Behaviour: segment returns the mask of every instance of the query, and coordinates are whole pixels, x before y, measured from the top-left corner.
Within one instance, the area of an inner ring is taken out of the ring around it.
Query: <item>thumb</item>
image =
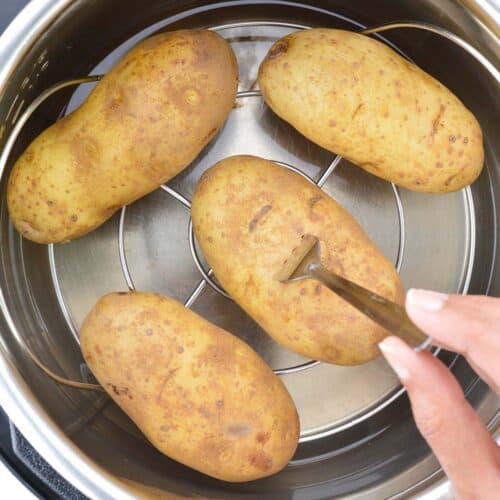
[[[466,400],[458,383],[446,367],[429,352],[416,353],[400,339],[395,337],[388,337],[378,345],[388,362],[397,373],[408,392],[417,426],[437,457],[450,480],[454,486],[457,497],[484,499],[495,498],[500,490],[500,450],[480,418]]]

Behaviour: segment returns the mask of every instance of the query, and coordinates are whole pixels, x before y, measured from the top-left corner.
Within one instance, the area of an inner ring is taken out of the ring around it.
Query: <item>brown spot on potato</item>
[[[209,411],[206,407],[202,406],[200,406],[198,410],[201,415],[206,418],[210,418],[212,416],[212,412]]]
[[[333,346],[332,345],[328,345],[323,347],[323,351],[324,351],[326,356],[330,359],[340,360],[341,356],[341,354],[339,350]]]
[[[441,168],[443,167],[443,163],[439,161],[438,162],[437,161],[435,165],[436,167],[437,168]]]
[[[259,288],[256,284],[253,278],[253,276],[249,276],[247,280],[245,281],[244,286],[246,293],[254,296],[259,294]]]
[[[24,154],[23,156],[25,161],[28,163],[30,163],[32,162],[34,158],[34,154],[32,150],[30,149],[28,149]]]
[[[153,335],[153,329],[151,328],[147,328],[146,331],[146,335],[149,336]]]
[[[104,212],[113,213],[117,211],[117,210],[122,207],[119,205],[112,205],[104,209]]]
[[[211,140],[213,138],[217,131],[217,127],[216,129],[215,127],[211,129],[207,135],[204,140],[207,141]],[[235,104],[237,104],[236,102]]]
[[[445,106],[441,104],[439,110],[437,114],[433,120],[431,125],[431,129],[428,142],[430,146],[434,143],[434,139],[441,121],[441,119],[443,115],[445,110]]]
[[[320,295],[321,293],[321,288],[322,288],[320,284],[319,284],[315,286],[314,293],[316,295]]]
[[[464,137],[463,142],[463,144],[467,144],[469,141],[468,137]]]
[[[266,454],[261,450],[250,457],[250,464],[256,468],[264,472],[269,470],[272,466],[272,459]]]
[[[178,352],[176,353],[182,354],[184,352],[184,348],[182,346],[178,346],[180,347],[177,347],[176,351]]]
[[[284,54],[288,51],[289,45],[289,44],[288,40],[280,40],[272,46],[267,55],[266,58],[271,60],[276,58]]]
[[[78,220],[78,216],[75,214],[74,214],[70,216],[70,220],[73,222],[76,222]]]
[[[323,196],[319,195],[317,195],[308,199],[308,203],[311,210],[313,210],[313,209],[317,203],[323,199]]]
[[[251,433],[251,426],[248,424],[242,423],[238,423],[240,424],[231,424],[226,427],[226,431],[228,435],[239,437],[243,437]]]
[[[449,141],[449,142],[453,143],[456,142],[457,139],[455,135],[450,135],[448,139]]]
[[[125,98],[122,89],[114,86],[111,90],[108,98],[104,102],[104,109],[103,109],[105,117],[112,118],[122,116],[126,110],[122,110]]]
[[[445,180],[444,184],[446,187],[450,185],[450,184],[453,180],[454,179],[460,174],[458,173],[456,173],[450,176]]]
[[[361,102],[356,108],[352,114],[351,119],[351,120],[355,120],[354,119],[359,112],[364,106],[363,102],[362,104]]]
[[[106,384],[112,391],[115,395],[119,396],[126,395],[124,396],[129,396],[129,388],[125,386],[116,385],[116,384],[115,384],[110,383]]]
[[[255,438],[255,440],[259,443],[260,443],[264,445],[270,438],[270,433],[258,432]]]
[[[229,366],[234,362],[235,352],[234,353],[235,346],[231,343],[221,343],[217,344],[213,344],[209,345],[198,355],[197,362],[198,369],[204,367],[217,371],[226,372],[228,364]]]
[[[219,408],[223,408],[224,406],[224,400],[220,399],[222,400],[217,400],[216,402],[216,406]]]
[[[329,126],[333,128],[336,127],[337,123],[335,120],[329,120],[328,125],[329,123]]]
[[[179,369],[179,367],[171,369],[170,369],[167,374],[163,379],[161,383],[160,388],[158,392],[157,398],[156,398],[158,403],[162,403],[163,401],[162,397],[168,383],[174,376],[175,374]],[[168,397],[166,401],[164,402],[168,404]]]
[[[253,232],[256,228],[258,224],[268,212],[272,209],[272,205],[271,204],[267,204],[262,207],[261,208],[249,223],[248,230],[249,232]]]

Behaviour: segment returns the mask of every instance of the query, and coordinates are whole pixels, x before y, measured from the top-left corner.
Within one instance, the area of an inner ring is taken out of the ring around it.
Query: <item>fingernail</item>
[[[382,353],[389,364],[396,373],[400,380],[405,381],[410,378],[410,374],[401,358],[403,357],[405,345],[402,341],[394,337],[388,337],[378,344],[378,345]]]
[[[449,296],[445,294],[437,292],[418,289],[410,289],[407,294],[406,299],[406,306],[412,307],[429,311],[437,311],[443,308]]]

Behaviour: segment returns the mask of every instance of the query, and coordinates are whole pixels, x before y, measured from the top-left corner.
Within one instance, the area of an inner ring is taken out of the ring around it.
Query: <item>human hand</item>
[[[391,336],[383,340],[379,346],[385,357],[407,389],[417,427],[432,449],[452,484],[456,499],[488,500],[500,497],[500,449],[477,414],[466,400],[458,383],[446,367],[428,351],[417,353],[399,338]],[[409,290],[406,300],[406,309],[411,319],[432,338],[434,344],[462,354],[479,375],[485,380],[496,393],[500,394],[500,299],[480,296],[447,295],[420,290]]]

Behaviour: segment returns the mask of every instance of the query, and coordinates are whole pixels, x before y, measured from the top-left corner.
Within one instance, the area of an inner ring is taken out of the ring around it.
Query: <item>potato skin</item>
[[[23,236],[38,243],[50,243],[67,241],[85,234],[99,226],[121,207],[147,194],[177,174],[192,161],[221,128],[234,104],[237,87],[238,71],[235,55],[227,42],[214,32],[205,30],[182,30],[156,35],[140,43],[124,56],[98,84],[82,106],[53,125],[36,138],[17,161],[10,175],[7,196],[9,212],[14,225]]]
[[[448,192],[457,190],[473,182],[483,169],[484,155],[481,128],[472,113],[446,88],[435,79],[379,41],[353,32],[331,29],[311,29],[291,34],[275,43],[260,66],[259,82],[264,98],[273,111],[312,141],[333,152],[339,154],[373,174],[410,190],[425,192]]]
[[[109,294],[100,299],[86,318],[80,333],[82,351],[85,359],[97,379],[115,401],[137,425],[156,448],[167,456],[203,473],[222,480],[234,482],[248,481],[274,474],[286,466],[296,449],[299,433],[299,420],[293,401],[281,381],[255,352],[245,343],[229,333],[213,325],[172,299],[156,294],[132,292]]]
[[[250,156],[235,156],[224,160],[207,170],[197,185],[192,202],[192,214],[195,233],[207,260],[224,289],[278,342],[291,350],[311,358],[342,365],[355,365],[371,360],[380,354],[377,345],[388,333],[317,281],[312,279],[286,284],[278,282],[274,277],[299,243],[303,234],[313,234],[320,240],[323,263],[325,267],[389,299],[401,303],[403,294],[402,285],[395,269],[370,240],[352,217],[328,195],[299,175],[270,161]]]

